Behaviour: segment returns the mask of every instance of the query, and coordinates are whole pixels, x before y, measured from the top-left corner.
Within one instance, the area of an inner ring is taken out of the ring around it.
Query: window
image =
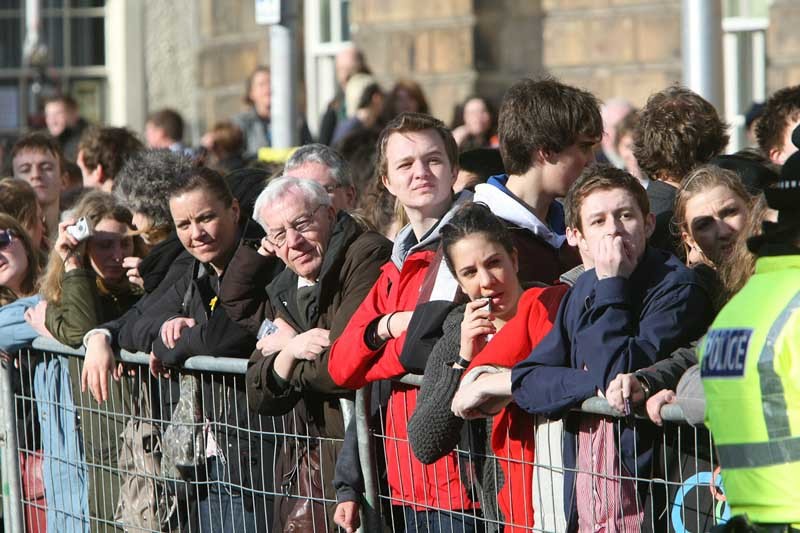
[[[329,102],[335,95],[338,86],[335,77],[334,59],[336,54],[350,43],[350,0],[305,0],[305,78],[307,107],[306,118],[312,133],[317,134],[321,115]]]
[[[764,102],[766,95],[766,33],[770,0],[726,0],[723,5],[723,47],[726,120],[731,124],[731,140],[728,149],[731,152],[747,147],[749,143],[745,127],[745,114],[753,102]]]
[[[93,121],[103,121],[105,113],[106,71],[105,0],[40,0],[41,14],[40,37],[47,49],[47,65],[42,79],[42,71],[27,64],[24,55],[26,33],[24,0],[0,0],[0,114],[0,134],[12,135],[29,126],[42,127],[39,98],[59,92],[70,94],[80,103],[82,115]]]

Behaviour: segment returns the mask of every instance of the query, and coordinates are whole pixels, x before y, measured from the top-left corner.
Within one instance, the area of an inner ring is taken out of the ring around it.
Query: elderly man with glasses
[[[344,428],[339,399],[353,395],[352,391],[336,386],[328,372],[328,346],[341,334],[354,312],[377,280],[391,253],[391,243],[378,233],[366,230],[344,211],[337,211],[326,189],[314,181],[285,176],[272,180],[256,200],[253,217],[267,234],[259,251],[242,245],[236,253],[222,282],[221,303],[233,319],[252,331],[272,331],[261,338],[247,374],[248,398],[252,409],[266,415],[282,415],[294,409],[294,415],[287,418],[287,434],[307,433],[312,438],[284,444],[276,468],[276,479],[284,479],[279,493],[290,495],[276,500],[275,530],[285,530],[306,501],[293,496],[336,498],[332,483],[339,446],[329,439],[343,439]],[[323,503],[319,499],[313,520],[328,522],[315,524],[313,531],[334,530],[332,505],[323,511]],[[288,267],[269,284],[269,254],[281,259]],[[315,484],[320,488],[317,494],[305,494],[305,488]],[[265,319],[271,320],[270,328],[260,328]],[[310,485],[301,482],[301,476],[315,481]],[[312,519],[310,510],[305,519]]]

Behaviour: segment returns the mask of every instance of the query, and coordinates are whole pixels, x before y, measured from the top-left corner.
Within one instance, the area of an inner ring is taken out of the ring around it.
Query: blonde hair
[[[689,173],[683,181],[675,196],[674,211],[672,222],[672,232],[683,243],[685,255],[689,255],[688,245],[682,238],[683,233],[692,235],[686,218],[686,207],[689,199],[700,193],[718,186],[723,186],[727,188],[742,200],[747,206],[748,220],[753,212],[753,208],[758,198],[749,193],[739,177],[735,172],[711,164],[707,164],[698,167]]]
[[[748,280],[754,273],[757,256],[748,249],[747,242],[751,237],[761,235],[763,223],[769,210],[763,195],[758,195],[754,200],[750,209],[750,214],[746,225],[738,236],[730,257],[720,265],[717,270],[722,288],[719,298],[718,304],[720,308],[745,285]]]
[[[94,227],[103,220],[109,218],[127,225],[132,228],[132,215],[129,209],[118,202],[114,196],[103,191],[95,190],[85,194],[73,210],[73,215],[75,219],[86,217]],[[62,295],[62,286],[64,270],[64,262],[58,253],[51,252],[47,267],[41,282],[41,293],[48,302],[56,304],[60,303]],[[143,245],[140,237],[134,237],[134,255],[140,255],[143,249]],[[91,270],[90,258],[84,254],[83,261],[83,268]]]

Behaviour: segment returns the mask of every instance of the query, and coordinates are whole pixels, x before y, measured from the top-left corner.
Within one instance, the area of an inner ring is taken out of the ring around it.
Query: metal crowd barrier
[[[227,532],[271,531],[274,513],[293,513],[310,517],[294,526],[296,531],[337,531],[331,519],[336,501],[328,469],[322,467],[323,451],[317,457],[309,450],[338,449],[343,440],[319,436],[306,424],[307,412],[299,405],[283,416],[260,416],[249,410],[243,380],[248,360],[199,356],[188,359],[180,373],[174,372],[170,380],[150,375],[147,354],[122,352],[119,357],[126,367],[120,382],[109,380],[109,400],[98,405],[88,392],[79,392],[84,349],[73,350],[49,339],[40,338],[17,355],[15,363],[6,362],[0,380],[0,401],[4,524],[5,532],[143,532],[178,531]],[[170,419],[180,396],[179,376],[196,375],[205,417],[194,417],[179,425],[193,447],[186,453],[194,467],[177,468],[179,475],[162,472],[162,458]],[[353,414],[353,401],[342,400],[345,419]],[[318,470],[302,468],[300,463],[320,464]],[[62,393],[72,390],[72,406]]]
[[[336,500],[329,479],[307,479],[286,485],[279,474],[300,469],[300,458],[309,447],[341,446],[341,440],[315,436],[302,424],[303,416],[297,409],[281,417],[260,417],[244,409],[247,415],[230,418],[247,400],[241,395],[247,360],[197,356],[187,360],[181,373],[197,376],[203,390],[209,389],[210,411],[221,416],[190,425],[206,437],[199,466],[188,474],[189,482],[163,474],[160,469],[161,440],[178,396],[175,382],[151,377],[146,354],[121,352],[127,371],[121,382],[110,385],[110,400],[99,406],[87,393],[73,395],[73,406],[66,405],[58,387],[75,387],[83,361],[83,350],[74,350],[40,337],[31,349],[20,351],[16,366],[6,362],[0,380],[0,444],[2,451],[4,530],[8,532],[70,531],[272,531],[272,515],[302,503],[312,509],[313,523],[295,531],[337,531],[329,517]],[[433,516],[441,531],[565,531],[562,483],[565,471],[561,455],[565,437],[560,424],[532,418],[536,431],[532,486],[517,479],[503,479],[500,462],[523,464],[522,457],[497,458],[487,446],[456,450],[456,469],[437,471],[421,485],[432,491],[443,480],[465,475],[480,476],[476,464],[489,471],[497,490],[506,483],[515,484],[533,510],[536,522],[533,528],[525,528],[520,517],[531,509],[512,509],[511,516],[499,516],[470,482],[465,496],[443,495],[448,505],[424,505],[420,514],[404,515],[401,507],[415,503],[389,493],[385,476],[394,468],[406,473],[414,461],[407,440],[389,436],[386,423],[392,423],[384,405],[371,414],[367,390],[360,390],[354,403],[344,402],[345,428],[350,417],[356,416],[360,462],[365,490],[361,519],[363,532],[415,530],[406,522]],[[610,510],[621,531],[703,532],[728,516],[709,433],[702,426],[688,426],[678,405],[664,407],[665,427],[657,431],[653,472],[623,472],[619,455],[606,460],[619,472],[574,470],[594,488],[579,504],[604,514],[612,501],[624,499],[626,487],[635,486],[634,505]],[[120,495],[147,493],[155,507],[139,512],[151,517],[150,523],[119,523],[120,508],[131,514],[137,501]],[[596,422],[621,417],[602,398],[584,401],[580,415]],[[123,460],[123,432],[139,428],[139,442],[148,453]],[[68,365],[73,383],[63,383],[42,371],[54,361]],[[76,436],[51,422],[77,419]],[[210,509],[211,527],[199,528],[199,508]],[[637,431],[652,431],[655,427],[643,420],[629,421]],[[422,376],[406,376],[399,381],[408,387],[420,386]],[[228,523],[214,523],[227,508],[237,509]],[[235,461],[241,474],[232,477],[230,467]],[[69,449],[54,453],[54,442]],[[619,426],[615,425],[615,443],[620,440]],[[413,476],[402,481],[414,485]]]
[[[565,468],[561,459],[565,436],[561,421],[553,422],[540,417],[529,417],[536,428],[535,461],[530,463],[515,457],[499,458],[486,446],[472,446],[470,450],[456,448],[458,473],[442,468],[422,485],[431,491],[413,495],[423,499],[433,494],[432,486],[441,480],[463,475],[472,462],[489,466],[497,490],[504,483],[515,483],[533,510],[535,522],[534,527],[526,527],[521,517],[527,509],[511,509],[512,516],[489,516],[479,508],[481,498],[472,484],[466,498],[460,500],[461,508],[452,505],[452,494],[445,494],[446,504],[419,505],[419,499],[408,501],[390,492],[385,481],[374,475],[415,461],[408,447],[400,448],[397,443],[408,444],[407,440],[388,435],[386,427],[391,417],[384,405],[370,423],[358,426],[362,468],[368,475],[365,496],[371,527],[388,523],[390,530],[403,531],[402,515],[397,508],[414,504],[417,509],[422,508],[422,522],[433,519],[433,527],[445,531],[485,532],[566,531],[563,490]],[[653,470],[648,472],[623,472],[621,456],[615,455],[613,464],[620,473],[576,468],[572,471],[594,487],[594,493],[579,493],[579,508],[596,510],[598,517],[606,512],[605,521],[614,520],[617,524],[600,528],[599,520],[579,523],[580,532],[586,530],[697,533],[708,531],[717,524],[731,517],[726,503],[710,434],[704,426],[689,425],[679,404],[669,404],[662,408],[663,428],[658,428],[641,416],[629,421],[637,433],[641,431],[655,432]],[[601,397],[587,399],[569,418],[572,425],[578,416],[582,419],[611,421],[624,417]],[[520,486],[520,480],[503,480],[498,465],[502,461],[533,466],[533,486]],[[623,500],[625,483],[634,488],[634,498],[630,505],[615,509],[610,502]],[[421,387],[422,376],[407,375],[395,381],[403,385]],[[357,413],[364,409],[364,391],[359,391],[356,401]],[[620,442],[620,426],[614,424],[614,441]],[[403,480],[414,487],[414,479]],[[467,477],[481,475],[473,471]],[[399,449],[409,450],[405,456]]]

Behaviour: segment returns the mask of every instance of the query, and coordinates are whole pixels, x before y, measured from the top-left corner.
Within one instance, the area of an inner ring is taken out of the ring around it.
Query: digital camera
[[[76,223],[67,227],[66,230],[70,235],[80,242],[81,242],[89,238],[92,234],[92,228],[90,222],[84,217],[80,217]]]

